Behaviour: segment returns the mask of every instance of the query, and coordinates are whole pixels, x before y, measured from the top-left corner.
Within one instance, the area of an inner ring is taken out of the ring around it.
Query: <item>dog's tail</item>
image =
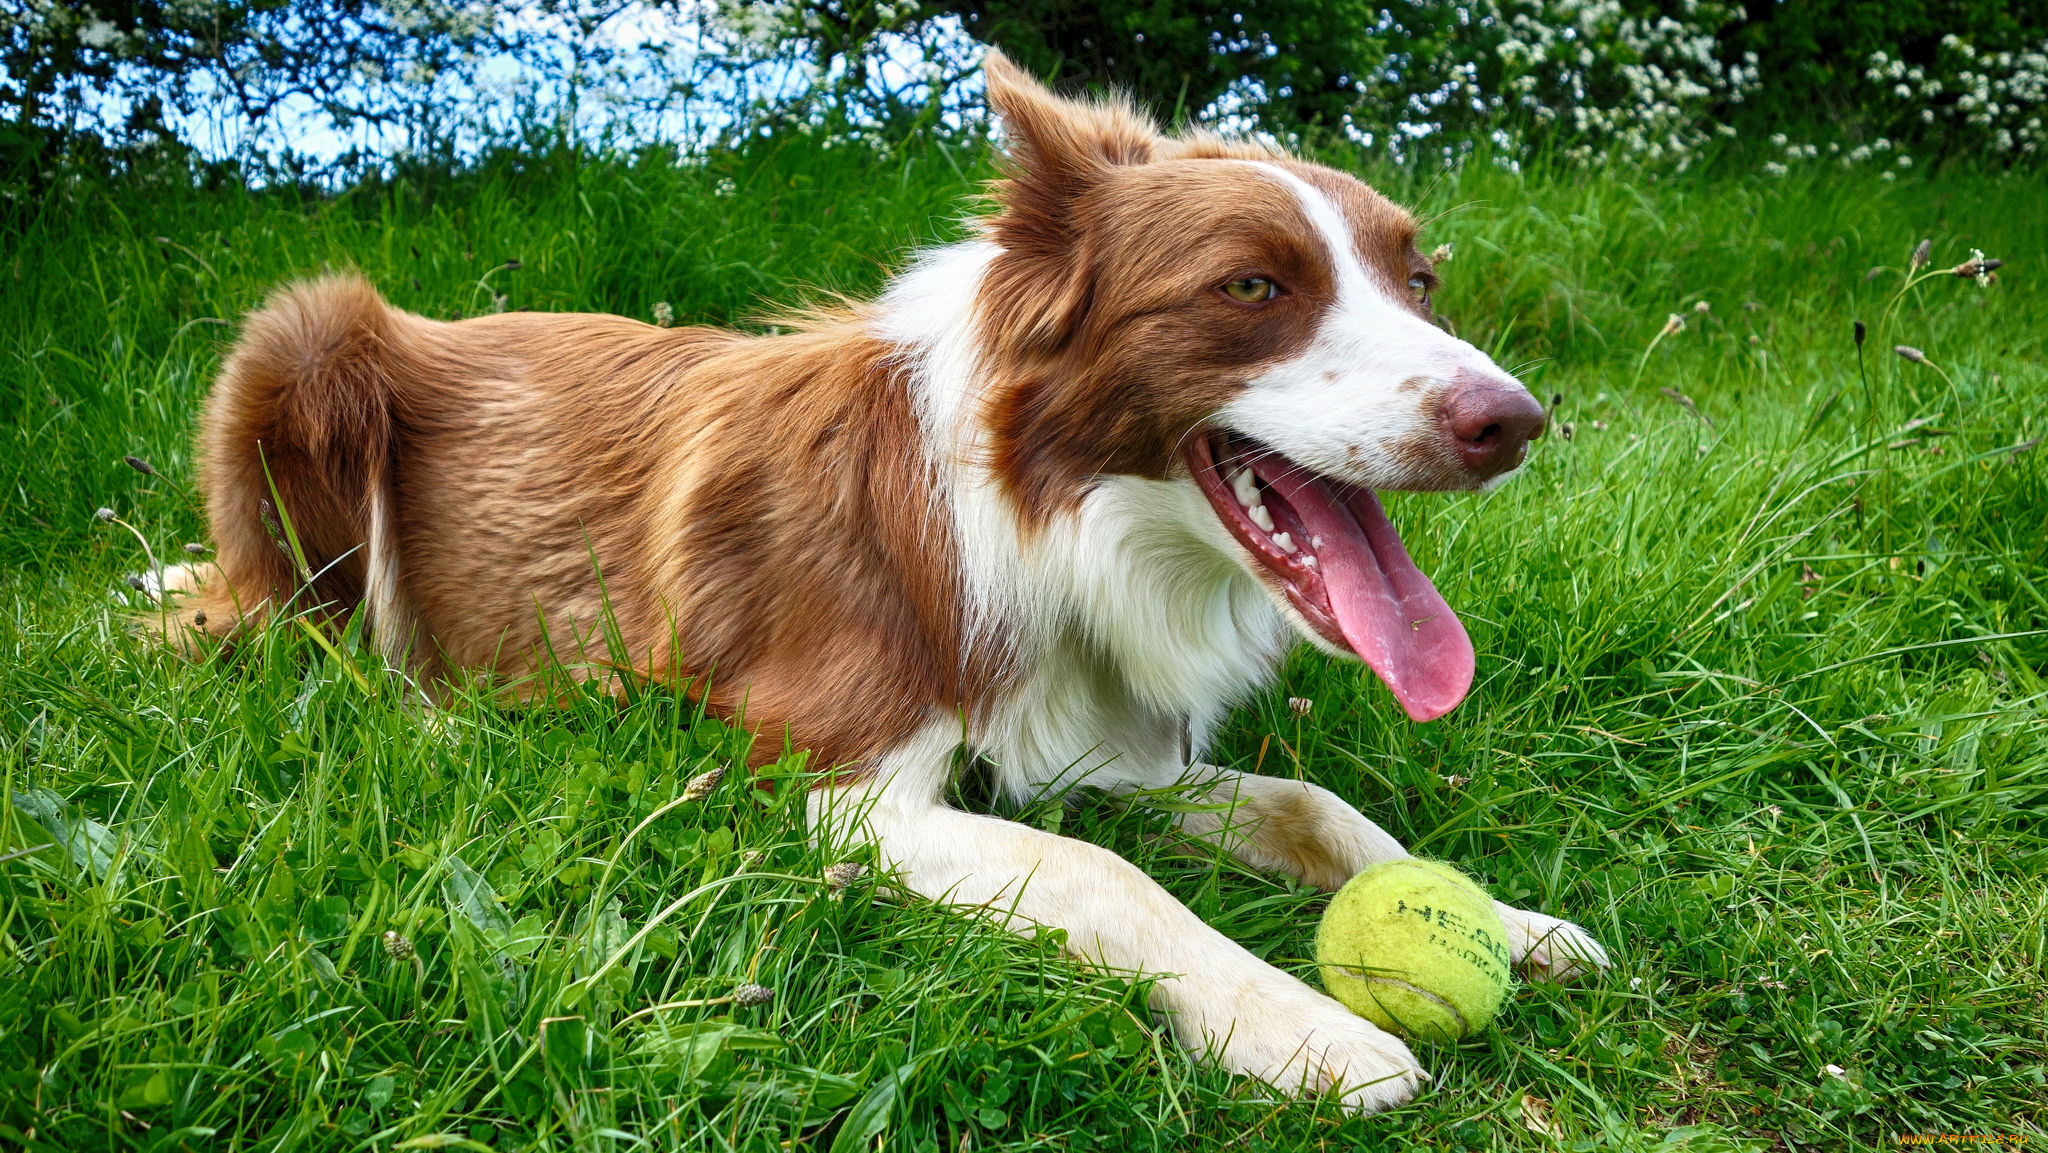
[[[207,632],[226,634],[271,612],[316,610],[328,616],[345,616],[361,608],[380,652],[394,669],[408,666],[417,624],[405,593],[394,492],[395,442],[407,344],[398,330],[413,319],[388,307],[366,279],[342,273],[287,287],[250,315],[209,399],[202,435],[202,476],[216,548],[217,580],[205,580],[197,597]]]

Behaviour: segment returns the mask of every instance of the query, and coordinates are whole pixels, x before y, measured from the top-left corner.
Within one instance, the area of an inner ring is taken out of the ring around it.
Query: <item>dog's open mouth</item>
[[[1228,432],[1197,438],[1188,453],[1193,474],[1229,531],[1280,583],[1289,602],[1323,638],[1358,655],[1380,677],[1412,719],[1427,722],[1445,714],[1464,698],[1475,672],[1474,650],[1463,626],[1430,581],[1413,563],[1373,491],[1320,476],[1257,442]]]

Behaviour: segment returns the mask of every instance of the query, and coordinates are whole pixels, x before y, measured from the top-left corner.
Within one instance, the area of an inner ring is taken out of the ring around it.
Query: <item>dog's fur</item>
[[[508,314],[442,324],[389,308],[361,278],[333,277],[284,290],[249,319],[211,397],[200,440],[217,563],[171,574],[177,629],[231,637],[288,604],[341,618],[359,610],[388,662],[428,688],[469,670],[516,682],[547,666],[603,674],[625,650],[641,676],[710,678],[709,703],[760,730],[847,771],[812,795],[818,827],[871,839],[905,884],[928,897],[1065,929],[1075,952],[1114,969],[1160,972],[1155,1005],[1181,1041],[1287,1090],[1335,1090],[1350,1107],[1377,1108],[1407,1099],[1426,1075],[1403,1043],[1211,930],[1136,868],[1098,847],[945,806],[942,788],[963,738],[1012,796],[1085,783],[1125,791],[1196,779],[1199,792],[1231,810],[1186,814],[1181,826],[1250,862],[1331,889],[1368,864],[1406,855],[1391,837],[1324,788],[1190,763],[1230,705],[1268,678],[1297,638],[1354,657],[1314,581],[1217,495],[1221,429],[1256,441],[1328,490],[1477,488],[1444,429],[1445,392],[1466,378],[1526,396],[1480,352],[1434,325],[1424,295],[1435,279],[1408,215],[1353,178],[1266,149],[1200,135],[1169,139],[1121,105],[1065,102],[993,55],[987,85],[1010,138],[1009,167],[978,237],[923,256],[877,301],[820,318],[789,336],[658,328],[611,316]],[[1501,905],[1514,957],[1557,972],[1606,960],[1579,928]],[[1256,275],[1286,286],[1274,299],[1243,303],[1218,289]]]

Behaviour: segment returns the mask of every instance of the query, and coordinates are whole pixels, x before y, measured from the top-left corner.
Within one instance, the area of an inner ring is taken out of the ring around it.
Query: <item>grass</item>
[[[106,505],[164,554],[201,535],[188,433],[233,321],[282,278],[353,264],[405,306],[442,316],[502,307],[601,310],[732,323],[806,291],[870,292],[910,247],[953,235],[985,159],[933,143],[888,159],[794,147],[693,166],[538,155],[319,200],[155,177],[61,188],[0,217],[0,1112],[0,1138],[34,1149],[1067,1149],[1831,1149],[1892,1144],[1900,1134],[2043,1134],[2048,1060],[2048,452],[2027,448],[2048,426],[2048,192],[2020,177],[1954,172],[1890,182],[1820,169],[1774,182],[1471,168],[1438,181],[1382,172],[1382,185],[1432,217],[1424,244],[1454,243],[1441,308],[1555,403],[1557,426],[1517,481],[1489,497],[1396,500],[1408,543],[1474,633],[1481,681],[1448,720],[1413,727],[1360,671],[1304,653],[1228,726],[1219,760],[1319,779],[1422,852],[1463,862],[1504,899],[1579,919],[1614,950],[1618,968],[1588,985],[1520,987],[1495,1030],[1422,1055],[1436,1081],[1413,1106],[1369,1119],[1284,1100],[1179,1053],[1145,1019],[1141,986],[1075,967],[1054,946],[876,895],[872,877],[833,892],[789,798],[729,776],[699,800],[683,789],[749,740],[667,692],[521,712],[467,698],[438,721],[411,711],[353,648],[280,627],[236,660],[190,664],[133,638],[108,593],[146,562],[136,537],[92,516]],[[1120,848],[1247,948],[1301,972],[1321,898],[1173,841],[1158,814],[1094,798],[1017,815]],[[1926,235],[1941,266],[1980,248],[2011,263],[1992,288],[1940,277],[1899,296],[1908,251]],[[749,983],[774,990],[765,1005],[732,1000]]]

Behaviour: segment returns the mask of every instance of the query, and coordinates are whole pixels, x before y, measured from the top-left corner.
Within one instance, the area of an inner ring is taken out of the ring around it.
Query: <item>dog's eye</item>
[[[1225,284],[1224,291],[1233,298],[1244,303],[1258,303],[1273,299],[1278,295],[1277,285],[1269,279],[1264,277],[1253,276],[1236,279]]]
[[[1427,306],[1430,302],[1431,285],[1427,279],[1421,276],[1414,276],[1407,282],[1413,296],[1420,304]]]

